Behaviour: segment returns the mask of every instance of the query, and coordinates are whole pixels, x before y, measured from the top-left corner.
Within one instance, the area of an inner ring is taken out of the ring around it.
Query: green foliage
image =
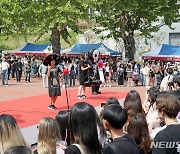
[[[32,43],[41,44],[50,43],[50,34],[51,36],[50,32],[43,34],[41,38],[37,40],[38,36],[39,35],[35,34],[27,35],[26,39],[25,40],[24,35],[18,34],[11,35],[7,38],[6,36],[1,36],[0,43],[0,49],[5,50],[10,50],[18,48],[22,46],[28,42]],[[65,41],[63,40],[65,39],[61,38],[61,47],[63,48],[67,48],[76,43],[76,38],[78,34],[72,31],[69,32],[71,36],[72,37],[68,38],[70,44],[69,44]]]
[[[88,5],[88,1],[85,2],[81,0],[25,0],[1,0],[0,3],[0,15],[1,17],[0,22],[1,36],[3,35],[7,36],[11,35],[22,34],[27,37],[28,35],[33,33],[38,34],[39,37],[36,39],[39,40],[42,35],[52,30],[55,25],[57,25],[59,31],[60,32],[55,35],[61,35],[62,38],[69,43],[69,38],[71,37],[70,33],[71,34],[69,29],[79,34],[79,30],[77,26],[77,22],[81,19],[87,19],[88,15],[88,10],[87,12]]]
[[[134,32],[136,31],[140,31],[140,35],[144,36],[147,38],[151,38],[151,32],[157,32],[159,28],[158,25],[163,22],[170,27],[173,21],[174,22],[179,21],[180,17],[179,11],[179,7],[180,5],[179,0],[125,0],[127,1],[121,0],[93,0],[91,1],[95,4],[94,6],[94,10],[95,10],[101,14],[98,13],[95,18],[98,23],[105,28],[102,30],[110,30],[111,33],[107,36],[110,37],[114,37],[114,39],[119,40],[119,37],[123,39],[126,52],[130,52],[127,54],[134,52],[133,54],[135,53],[135,47]],[[102,32],[98,29],[98,33]],[[131,58],[133,58],[132,54]]]
[[[161,22],[165,22],[166,25],[171,26],[172,22],[177,21],[180,19],[179,11],[179,7],[178,0],[145,0],[147,1],[141,0],[125,0],[127,1],[121,0],[92,0],[95,1],[96,6],[94,9],[101,12],[101,15],[96,16],[97,23],[98,22],[104,27],[111,30],[111,35],[115,37],[115,38],[122,37],[122,35],[123,29],[127,34],[131,31],[139,30],[143,35],[148,36],[153,31],[157,31],[158,29],[157,23]]]

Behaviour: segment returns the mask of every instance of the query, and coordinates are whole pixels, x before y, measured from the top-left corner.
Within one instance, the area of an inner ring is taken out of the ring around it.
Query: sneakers
[[[49,105],[48,108],[54,110],[56,110],[58,108],[54,105]]]
[[[81,95],[78,95],[77,100],[82,100],[82,99]]]
[[[88,98],[84,95],[80,96],[82,97],[82,99]]]
[[[52,105],[52,108],[55,110],[58,108],[54,105]]]
[[[80,96],[82,95],[78,95],[77,99],[80,100],[87,98],[85,95]]]

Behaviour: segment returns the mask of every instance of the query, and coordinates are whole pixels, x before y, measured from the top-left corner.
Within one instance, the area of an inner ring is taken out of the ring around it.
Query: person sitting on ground
[[[32,152],[30,148],[23,146],[16,146],[12,147],[6,150],[4,154],[32,154]]]
[[[113,140],[112,142],[108,144],[106,148],[104,148],[103,153],[104,154],[138,154],[139,152],[138,148],[134,140],[128,135],[123,132],[123,127],[126,122],[127,122],[128,116],[128,115],[125,109],[120,105],[115,104],[111,104],[111,105],[106,106],[104,110],[103,111],[102,118],[103,116],[103,124],[106,130],[110,132]]]
[[[1,116],[0,114],[0,133],[1,131],[0,140],[0,153],[2,153],[2,154],[9,148],[16,146],[27,146],[25,141],[19,128],[15,119],[10,115],[6,114],[2,114]]]
[[[177,119],[176,120],[177,115],[180,110],[180,101],[175,97],[171,94],[165,94],[159,96],[156,101],[156,107],[158,111],[159,115],[159,118],[165,121],[165,123],[167,126],[164,130],[160,131],[156,136],[154,140],[153,150],[153,154],[178,154],[178,149],[179,145],[176,145],[179,143],[180,139],[180,124],[178,124]],[[158,147],[157,144],[161,146],[162,147]],[[171,146],[171,148],[166,147],[168,146]],[[161,144],[162,143],[164,144]]]
[[[84,154],[82,153],[91,154],[101,154],[102,152],[100,143],[98,139],[98,134],[97,127],[98,129],[97,120],[98,115],[97,115],[96,111],[93,106],[87,103],[83,102],[78,102],[80,103],[77,103],[72,107],[70,111],[70,116],[69,123],[71,138],[70,136],[71,142],[71,144],[65,151],[66,154]]]
[[[46,118],[43,118],[40,122],[38,127],[39,131],[38,137],[37,150],[34,151],[34,154],[55,154],[58,147],[56,147],[56,143],[59,139],[60,141],[60,133],[59,128],[57,122],[53,119],[49,117],[44,117]]]
[[[127,126],[127,131],[128,135],[135,139],[136,143],[138,146],[139,150],[139,154],[150,154],[151,152],[150,145],[151,147],[151,141],[149,132],[148,127],[145,116],[142,114],[139,114],[132,116],[130,120],[129,121],[128,128]]]

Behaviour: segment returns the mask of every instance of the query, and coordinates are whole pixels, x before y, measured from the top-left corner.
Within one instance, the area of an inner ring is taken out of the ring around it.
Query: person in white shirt
[[[163,91],[171,90],[169,86],[170,85],[168,84],[173,82],[173,69],[169,67],[169,69],[168,67],[166,71],[167,75],[167,76],[164,77],[160,85],[160,89]]]
[[[111,87],[110,73],[110,68],[109,63],[106,63],[105,69],[105,73],[106,81],[107,85],[105,86],[110,87]]]
[[[8,86],[8,72],[9,64],[7,63],[5,58],[3,56],[1,65],[2,75],[2,83],[4,86],[6,81],[6,86]]]
[[[39,67],[39,70],[38,70],[41,77],[42,75],[43,87],[46,88],[48,87],[48,83],[47,70],[48,70],[47,66],[46,66],[42,63]]]

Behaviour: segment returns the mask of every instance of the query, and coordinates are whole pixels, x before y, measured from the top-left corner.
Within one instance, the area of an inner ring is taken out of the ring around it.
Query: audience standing
[[[80,150],[81,151],[84,151],[85,154],[100,154],[102,153],[101,148],[101,146],[98,139],[97,124],[97,116],[98,118],[96,111],[93,106],[83,102],[79,102],[81,103],[76,103],[71,109],[70,114],[69,125],[70,123],[71,145],[66,149],[65,153],[68,154],[76,153],[77,154],[81,154]]]
[[[159,115],[160,119],[162,119],[165,123],[167,126],[164,130],[160,131],[156,136],[154,140],[153,154],[177,154],[179,153],[178,149],[179,151],[180,131],[180,124],[178,124],[177,119],[176,120],[177,115],[180,110],[180,102],[177,98],[170,94],[163,94],[165,95],[160,95],[160,97],[158,97],[156,101],[156,105]],[[161,146],[162,147],[157,147],[156,144],[161,144]],[[163,146],[161,143],[163,142]]]
[[[123,132],[123,127],[126,122],[127,122],[128,116],[126,110],[119,105],[115,104],[111,104],[111,105],[106,106],[104,110],[103,111],[102,118],[103,116],[103,123],[106,130],[109,131],[113,140],[112,142],[108,144],[106,148],[103,150],[103,154],[138,154],[138,148],[133,138]]]

